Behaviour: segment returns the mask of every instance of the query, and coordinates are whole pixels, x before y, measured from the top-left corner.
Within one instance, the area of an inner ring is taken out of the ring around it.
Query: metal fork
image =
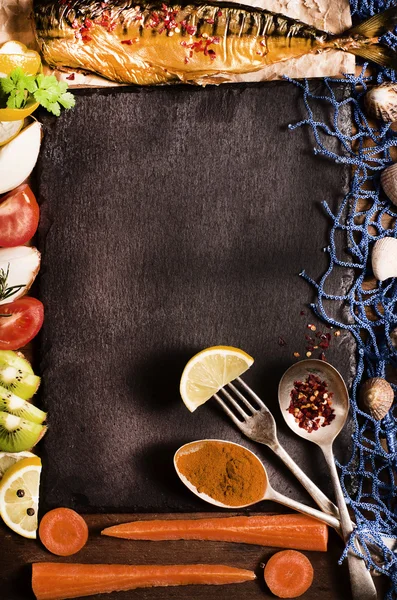
[[[323,512],[339,518],[339,510],[302,470],[281,445],[278,439],[275,420],[268,408],[252,389],[239,377],[235,380],[246,393],[260,408],[256,408],[232,382],[228,384],[219,390],[214,396],[220,406],[245,436],[256,442],[266,445],[279,457],[300,482]],[[235,400],[236,396],[251,414],[250,414]],[[240,418],[230,409],[226,401],[231,405],[238,414]]]
[[[222,388],[214,396],[218,403],[243,434],[254,441],[268,446],[284,463],[300,482],[321,509],[322,511],[339,519],[339,510],[302,470],[281,445],[278,439],[276,425],[273,415],[259,397],[239,376],[236,380],[249,397],[260,407],[256,408],[252,404],[232,382]],[[381,567],[384,563],[384,558],[379,549],[370,543],[366,543],[373,557]],[[396,551],[397,545],[397,539],[383,537],[384,542],[392,551]],[[248,410],[250,414],[237,402],[230,392],[232,392]],[[237,418],[235,413],[227,406],[226,399],[241,418]]]

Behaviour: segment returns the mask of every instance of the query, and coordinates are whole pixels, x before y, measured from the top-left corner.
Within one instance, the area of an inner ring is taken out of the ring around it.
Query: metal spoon
[[[279,386],[279,401],[282,414],[287,424],[297,435],[318,445],[322,450],[329,469],[339,511],[342,531],[345,543],[353,531],[353,527],[343,494],[333,455],[333,443],[345,424],[349,409],[349,398],[346,386],[339,372],[329,364],[320,360],[311,359],[300,361],[289,368],[282,377]],[[303,381],[312,374],[327,382],[329,391],[333,393],[332,406],[335,412],[335,419],[328,425],[310,433],[300,427],[288,410],[290,403],[290,395],[296,380]],[[352,552],[349,552],[347,558],[350,576],[353,600],[377,600],[377,594],[376,589],[369,571],[366,567],[364,560],[360,558]]]
[[[263,500],[271,500],[317,519],[324,522],[335,529],[339,528],[339,522],[335,517],[312,508],[285,496],[273,489],[270,485],[265,467],[256,455],[242,445],[222,440],[205,439],[192,442],[184,445],[178,449],[174,456],[174,465],[177,473],[182,482],[187,486],[187,488],[200,498],[209,503],[222,508],[237,509],[245,508]],[[196,487],[180,471],[178,465],[178,458],[184,455],[191,453],[209,443],[215,442],[224,445],[236,446],[242,448],[251,455],[253,461],[257,462],[263,474],[264,492],[263,496],[251,503],[239,505],[229,505],[218,501],[206,494],[198,491]]]

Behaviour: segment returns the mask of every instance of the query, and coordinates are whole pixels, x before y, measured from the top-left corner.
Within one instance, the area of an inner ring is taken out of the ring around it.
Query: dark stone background
[[[307,495],[272,452],[243,438],[212,401],[191,415],[178,396],[179,379],[186,361],[197,351],[211,345],[223,344],[240,346],[255,357],[255,363],[246,378],[276,415],[281,441],[315,481],[331,494],[327,472],[319,450],[288,431],[277,406],[277,384],[282,373],[293,361],[293,351],[305,352],[306,324],[316,320],[300,313],[313,298],[313,290],[297,275],[303,267],[314,277],[323,272],[328,260],[324,248],[330,223],[319,203],[325,199],[335,208],[345,192],[349,177],[348,169],[312,155],[314,142],[308,127],[290,133],[286,125],[305,116],[301,94],[291,83],[199,88],[181,86],[142,90],[120,89],[79,93],[76,108],[57,119],[44,115],[45,135],[37,170],[37,193],[43,211],[38,243],[43,255],[39,294],[45,304],[46,316],[41,342],[40,368],[43,375],[41,399],[49,413],[49,430],[41,448],[46,461],[41,496],[42,510],[62,505],[86,512],[109,511],[185,511],[210,509],[182,487],[173,470],[172,459],[176,448],[190,440],[212,437],[242,442],[263,457],[275,489],[307,502]],[[354,345],[351,337],[336,337],[326,357],[349,378],[354,367]],[[335,284],[339,290],[350,283],[347,274],[339,273]],[[347,455],[348,430],[341,445],[341,455]],[[325,107],[318,106],[318,118],[329,118]],[[348,111],[340,125],[351,128]],[[261,504],[256,511],[274,508]],[[279,335],[287,342],[279,346]]]

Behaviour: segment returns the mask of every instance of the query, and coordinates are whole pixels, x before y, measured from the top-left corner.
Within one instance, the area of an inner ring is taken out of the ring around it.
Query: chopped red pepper
[[[310,433],[328,425],[335,419],[335,412],[332,406],[332,401],[333,393],[328,391],[328,385],[314,374],[310,374],[305,381],[295,381],[290,395],[291,399],[287,411],[293,415],[300,428],[304,429]]]

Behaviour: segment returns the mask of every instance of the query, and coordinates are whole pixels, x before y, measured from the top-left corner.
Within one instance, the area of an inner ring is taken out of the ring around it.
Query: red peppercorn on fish
[[[44,59],[51,66],[62,69],[71,69],[92,72],[117,82],[144,85],[171,83],[178,81],[200,84],[229,81],[233,75],[257,71],[266,65],[283,61],[310,53],[318,53],[333,49],[352,53],[385,66],[397,68],[396,53],[378,43],[379,37],[397,24],[397,8],[392,8],[369,19],[340,36],[329,34],[294,19],[264,10],[225,2],[180,4],[121,0],[34,0],[34,13],[37,39]]]
[[[213,585],[236,584],[254,580],[256,575],[251,571],[223,565],[142,565],[78,564],[46,563],[33,563],[32,568],[32,586],[34,594],[37,600],[64,600],[139,588],[190,585]]]

